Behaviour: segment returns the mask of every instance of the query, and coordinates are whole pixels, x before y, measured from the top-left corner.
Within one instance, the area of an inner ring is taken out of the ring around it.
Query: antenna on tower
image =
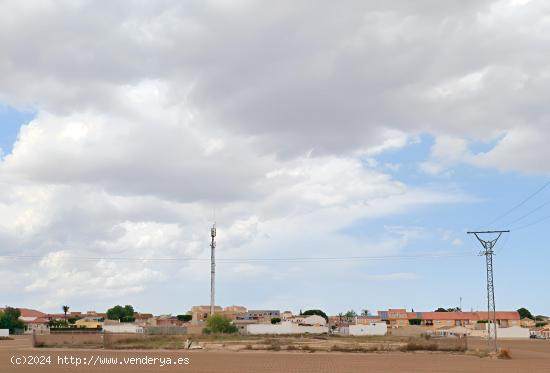
[[[211,229],[211,245],[210,243],[211,251],[211,284],[210,307],[210,316],[214,315],[215,301],[215,251],[216,243],[215,239],[216,235],[216,224],[215,221]]]
[[[487,231],[467,232],[467,234],[474,234],[483,247],[485,249],[480,252],[480,256],[486,256],[487,287],[487,295],[488,315],[487,319],[488,331],[488,344],[490,349],[497,351],[497,335],[496,312],[493,275],[493,258],[494,251],[493,249],[502,233],[510,233],[509,229],[502,231]],[[484,240],[479,237],[479,234],[498,234],[496,238],[492,240]]]

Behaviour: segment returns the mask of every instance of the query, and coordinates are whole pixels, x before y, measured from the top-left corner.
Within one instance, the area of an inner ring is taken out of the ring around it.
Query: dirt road
[[[344,353],[262,352],[164,351],[119,351],[97,350],[34,349],[30,345],[28,338],[20,338],[12,341],[0,341],[0,372],[144,372],[246,372],[420,372],[550,372],[550,341],[533,340],[523,341],[502,341],[500,345],[511,349],[513,360],[501,360],[454,354],[421,352],[411,353],[394,352],[374,353]],[[42,365],[12,365],[13,355],[22,359],[29,356],[49,356],[51,363]],[[483,341],[473,341],[470,346],[483,346]],[[111,358],[109,365],[101,364],[107,358]],[[170,364],[160,365],[170,357]],[[76,359],[80,359],[80,365],[76,366]],[[73,358],[73,365],[68,359]]]

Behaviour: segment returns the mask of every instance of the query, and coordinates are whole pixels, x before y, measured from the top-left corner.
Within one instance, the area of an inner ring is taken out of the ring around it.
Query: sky
[[[421,311],[460,306],[465,310],[486,309],[485,257],[479,256],[481,246],[468,230],[512,229],[497,242],[494,273],[497,310],[514,310],[524,306],[536,314],[550,314],[547,298],[543,296],[548,281],[546,233],[550,223],[550,47],[550,3],[536,0],[462,1],[292,1],[270,2],[249,1],[61,2],[23,2],[6,0],[0,20],[0,304],[58,312],[64,304],[75,310],[104,310],[116,304],[132,304],[137,311],[178,314],[210,301],[209,233],[214,220],[217,226],[216,304],[298,311],[317,307],[329,313],[397,308]]]

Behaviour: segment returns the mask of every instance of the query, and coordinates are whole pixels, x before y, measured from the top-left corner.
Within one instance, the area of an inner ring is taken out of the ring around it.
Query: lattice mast
[[[486,258],[487,293],[487,327],[488,345],[490,350],[497,351],[497,329],[496,312],[493,269],[493,260],[494,248],[502,233],[508,233],[509,229],[504,231],[487,231],[467,232],[467,234],[474,234],[483,247],[483,249],[480,253],[480,256],[485,256]],[[480,238],[479,234],[498,234],[496,238],[492,240],[484,240]]]

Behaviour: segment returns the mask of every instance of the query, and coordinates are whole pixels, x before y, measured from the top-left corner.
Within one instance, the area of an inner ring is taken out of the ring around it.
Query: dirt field
[[[32,348],[29,337],[19,337],[12,341],[0,341],[0,372],[140,372],[310,372],[488,372],[550,372],[550,341],[540,340],[512,341],[500,341],[501,346],[511,349],[513,359],[509,360],[491,359],[459,354],[420,352],[337,353],[333,352],[328,353],[320,352],[311,353],[282,351],[276,352],[254,351],[227,352],[211,351],[165,351],[153,350],[115,351],[91,349],[84,350]],[[76,359],[118,358],[116,365],[60,365],[57,357],[72,357]],[[160,359],[154,365],[129,365],[121,359],[133,357],[156,359],[171,358],[173,362],[188,358],[188,364],[159,366]],[[44,365],[22,365],[16,366],[9,362],[12,356],[50,356],[52,363]],[[484,340],[470,341],[470,348],[484,348]]]

